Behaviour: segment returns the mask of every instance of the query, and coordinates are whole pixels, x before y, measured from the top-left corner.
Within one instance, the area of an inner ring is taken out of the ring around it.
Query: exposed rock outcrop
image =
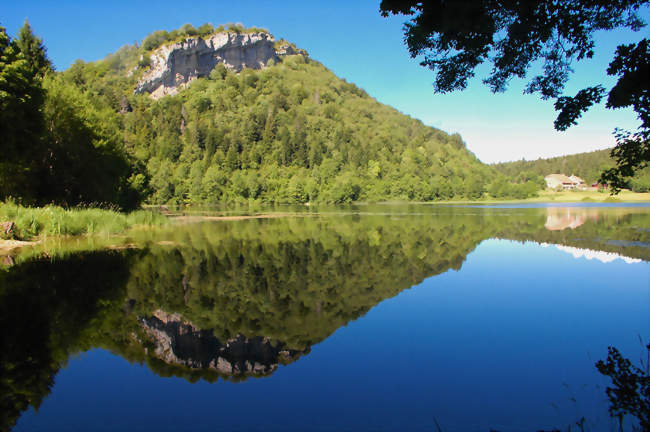
[[[227,376],[239,376],[248,375],[261,376],[270,374],[275,371],[280,363],[285,364],[296,360],[303,352],[287,349],[280,343],[272,344],[268,338],[262,337],[247,338],[241,335],[222,341],[215,337],[211,329],[198,329],[191,323],[178,314],[170,314],[157,309],[151,317],[140,317],[139,320],[143,328],[154,344],[154,355],[168,364],[175,364],[194,369],[211,369]]]
[[[244,68],[259,69],[267,65],[270,60],[278,60],[281,56],[294,54],[298,52],[289,44],[280,44],[276,50],[274,38],[270,34],[262,32],[256,33],[245,33],[223,32],[214,34],[204,39],[200,37],[189,38],[182,42],[166,45],[155,50],[150,57],[150,66],[138,82],[135,93],[150,93],[152,97],[156,99],[168,94],[174,94],[185,85],[196,78],[206,76],[220,63],[229,69],[239,72]]]

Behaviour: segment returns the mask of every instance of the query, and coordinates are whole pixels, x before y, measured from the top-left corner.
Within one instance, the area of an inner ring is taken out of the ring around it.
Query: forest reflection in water
[[[390,207],[354,211],[308,212],[295,217],[187,224],[165,230],[136,232],[123,238],[42,244],[40,248],[11,258],[0,272],[0,318],[3,335],[0,384],[2,424],[9,429],[29,406],[37,408],[51,391],[57,373],[73,354],[96,348],[103,348],[133,362],[143,363],[159,376],[179,376],[193,382],[201,379],[210,382],[222,379],[237,381],[274,374],[279,365],[293,363],[341,327],[362,316],[379,303],[432,276],[460,269],[466,258],[482,241],[492,238],[534,242],[568,249],[576,258],[594,252],[636,261],[650,261],[650,210],[646,208],[594,208],[504,209],[457,208],[421,209],[413,206],[408,208]]]

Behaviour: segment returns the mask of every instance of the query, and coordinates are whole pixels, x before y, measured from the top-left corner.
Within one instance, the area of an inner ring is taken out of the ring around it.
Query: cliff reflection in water
[[[521,209],[506,212],[493,209],[449,209],[435,213],[412,215],[401,212],[385,215],[311,215],[295,218],[192,224],[160,232],[142,232],[122,241],[128,248],[82,252],[59,252],[56,258],[15,258],[15,264],[0,270],[0,325],[2,329],[0,403],[2,425],[11,427],[21,413],[31,405],[37,408],[50,389],[57,371],[65,365],[70,355],[99,346],[132,361],[144,363],[159,376],[181,376],[191,381],[224,379],[237,380],[272,374],[280,364],[290,364],[351,320],[357,319],[378,303],[427,278],[461,266],[467,255],[483,240],[494,237],[523,241],[529,240],[606,251],[649,261],[650,215],[645,211],[603,212],[571,230],[550,231],[545,228],[548,219],[546,209]]]

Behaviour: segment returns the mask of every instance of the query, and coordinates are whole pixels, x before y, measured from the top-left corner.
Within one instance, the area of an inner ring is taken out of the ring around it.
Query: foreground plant
[[[645,363],[641,360],[641,367],[632,364],[630,360],[623,357],[616,347],[608,347],[608,355],[606,361],[600,360],[596,363],[596,367],[600,373],[612,379],[612,387],[607,387],[606,391],[610,404],[609,411],[612,417],[618,418],[621,429],[624,416],[629,414],[637,419],[642,431],[650,431],[650,344],[646,345],[647,355]]]
[[[166,217],[158,213],[145,210],[141,210],[125,213],[114,210],[93,207],[83,208],[67,208],[51,205],[43,207],[26,207],[9,200],[5,202],[0,202],[0,222],[5,221],[13,222],[14,226],[10,237],[21,240],[29,240],[41,236],[100,234],[115,234],[137,227],[148,227],[161,226],[167,223]]]

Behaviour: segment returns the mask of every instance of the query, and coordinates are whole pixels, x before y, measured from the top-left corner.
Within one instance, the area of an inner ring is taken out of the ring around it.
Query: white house
[[[584,180],[577,176],[571,175],[570,177],[563,174],[550,174],[545,177],[545,180],[548,188],[554,189],[561,186],[564,189],[586,188]]]

